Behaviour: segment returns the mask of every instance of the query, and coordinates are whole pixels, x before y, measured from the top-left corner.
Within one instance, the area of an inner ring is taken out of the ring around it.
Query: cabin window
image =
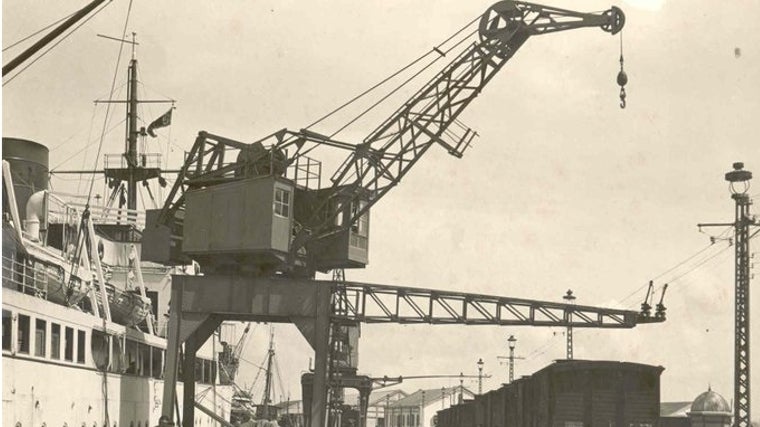
[[[60,359],[60,353],[61,333],[61,329],[60,325],[55,323],[51,323],[51,359]]]
[[[112,351],[111,370],[112,372],[123,373],[125,368],[125,360],[124,349],[122,340],[114,336],[115,337],[110,337],[112,342]]]
[[[35,324],[35,356],[42,357],[46,357],[46,336],[47,322],[40,319],[36,319]]]
[[[73,361],[74,345],[74,329],[69,327],[65,327],[64,346],[64,360],[69,361]]]
[[[6,310],[2,310],[2,350],[11,350],[12,334],[12,315],[10,311]]]
[[[110,337],[101,331],[93,330],[91,336],[91,351],[93,360],[98,370],[105,371],[108,367],[110,358],[109,341]]]
[[[340,227],[343,225],[345,212],[343,210],[343,204],[338,202],[335,212],[337,212],[337,213],[335,217],[335,226]]]
[[[126,351],[125,355],[126,367],[126,374],[139,374],[138,355],[137,342],[130,340],[126,340]]]
[[[275,215],[286,218],[289,218],[290,208],[290,191],[280,188],[275,188],[274,199],[274,211]]]
[[[151,359],[150,346],[144,344],[140,344],[139,347],[141,370],[140,374],[144,376],[151,376],[151,366],[150,368]]]
[[[351,231],[349,243],[350,246],[361,249],[366,250],[368,249],[368,231],[369,225],[368,212],[366,212],[357,218],[356,215],[358,213],[366,206],[366,202],[363,201],[359,201],[351,204],[351,215],[354,219],[354,221],[351,225]]]
[[[205,382],[203,378],[203,360],[199,358],[195,360],[195,381],[199,383],[205,383]]]
[[[352,224],[352,231],[358,235],[366,237],[368,234],[368,212],[364,212],[360,217],[356,218],[354,224]],[[363,201],[359,201],[352,204],[352,217],[355,217],[357,213],[364,209],[367,203]]]
[[[204,365],[205,363],[204,370],[204,376],[206,383],[211,384],[215,383],[214,382],[214,373],[213,369],[214,365],[214,362],[210,360],[204,360]]]
[[[162,356],[163,350],[158,348],[152,347],[151,350],[152,362],[151,367],[152,365],[152,377],[156,379],[161,379],[163,370]]]
[[[85,362],[85,357],[86,333],[82,330],[77,330],[77,363],[84,364]]]
[[[30,317],[25,315],[18,315],[18,352],[20,353],[29,354],[30,348]]]

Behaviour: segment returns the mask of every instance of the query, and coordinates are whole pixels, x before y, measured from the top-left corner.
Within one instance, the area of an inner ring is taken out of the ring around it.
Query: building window
[[[74,332],[73,328],[65,327],[64,346],[64,360],[73,362],[74,344]]]
[[[30,317],[25,315],[18,315],[18,352],[20,353],[29,354],[30,348]]]
[[[286,218],[289,218],[290,208],[290,191],[280,188],[275,188],[274,199],[274,211],[275,215]]]
[[[61,332],[61,326],[55,323],[51,323],[51,359],[60,359],[60,354]]]
[[[2,310],[2,350],[11,350],[12,334],[12,315],[10,311],[6,310]]]
[[[79,330],[77,332],[77,362],[81,364],[85,364],[85,355],[86,335],[85,331]]]
[[[46,321],[40,319],[36,319],[35,324],[35,356],[42,357],[46,357]]]

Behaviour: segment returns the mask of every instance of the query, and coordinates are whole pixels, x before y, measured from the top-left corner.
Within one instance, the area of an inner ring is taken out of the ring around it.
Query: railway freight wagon
[[[656,427],[659,414],[661,367],[627,362],[601,361],[564,360],[555,362],[530,376],[526,376],[471,400],[438,412],[437,427],[652,427]]]

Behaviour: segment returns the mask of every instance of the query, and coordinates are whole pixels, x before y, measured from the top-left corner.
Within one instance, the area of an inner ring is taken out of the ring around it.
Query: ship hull
[[[160,337],[144,334],[119,324],[109,323],[88,314],[4,287],[3,292],[3,352],[2,359],[3,381],[2,425],[28,426],[141,427],[156,426],[161,415],[164,382],[162,378],[166,341]],[[220,348],[210,341],[199,353],[207,363],[200,368],[205,381],[196,384],[197,400],[225,420],[229,420],[233,393],[232,386],[218,384],[214,350]],[[206,427],[219,424],[201,411],[196,411],[196,420]],[[103,348],[108,348],[110,363],[104,364]],[[115,337],[104,347],[100,341],[104,336]],[[182,394],[182,384],[178,382],[178,395]],[[55,324],[59,332],[56,339],[53,328]],[[182,411],[181,402],[177,402],[180,415]],[[147,348],[149,357],[142,356]]]

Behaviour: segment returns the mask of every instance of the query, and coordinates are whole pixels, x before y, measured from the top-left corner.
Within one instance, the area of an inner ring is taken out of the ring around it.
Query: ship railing
[[[321,188],[321,178],[322,166],[321,162],[317,160],[304,155],[296,157],[292,163],[288,167],[286,171],[286,178],[287,178],[295,182],[295,183],[309,189],[318,190]]]
[[[137,156],[138,164],[136,166],[147,169],[161,169],[161,161],[162,155],[159,153],[144,153]],[[104,157],[105,169],[124,169],[128,168],[128,163],[125,154],[106,154]]]
[[[88,207],[90,212],[90,216],[94,224],[130,224],[134,225],[139,229],[144,229],[146,215],[144,211],[104,206],[93,204],[88,205],[87,202],[63,200],[67,195],[62,194],[50,193],[50,201],[48,212],[50,222],[76,224],[81,217],[81,213]]]
[[[46,299],[48,287],[48,276],[46,271],[37,269],[32,264],[20,259],[16,258],[15,255],[7,256],[3,253],[2,258],[2,275],[3,287],[11,288],[28,295],[31,295]]]

